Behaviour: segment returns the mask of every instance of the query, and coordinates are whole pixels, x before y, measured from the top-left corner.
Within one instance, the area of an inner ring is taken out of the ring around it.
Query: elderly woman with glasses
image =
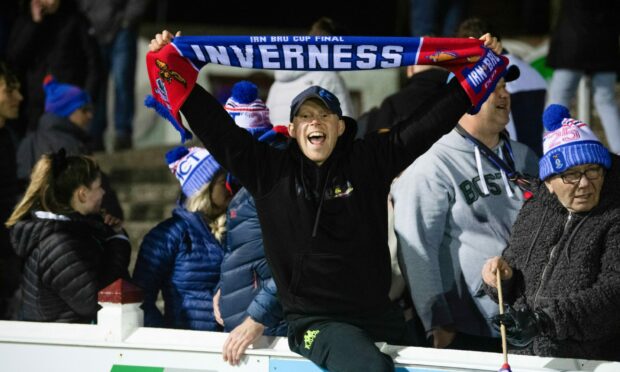
[[[496,325],[503,323],[506,327],[508,341],[511,345],[511,352],[533,355],[620,361],[620,349],[615,342],[620,337],[620,226],[619,157],[609,153],[585,123],[570,118],[568,109],[559,105],[551,105],[545,112],[543,119],[547,132],[543,140],[544,154],[540,161],[540,181],[532,186],[533,197],[524,204],[514,225],[509,245],[500,257],[493,257],[486,262],[481,272],[487,293],[497,299],[497,273],[500,273],[503,298],[508,305],[504,314],[492,319]]]

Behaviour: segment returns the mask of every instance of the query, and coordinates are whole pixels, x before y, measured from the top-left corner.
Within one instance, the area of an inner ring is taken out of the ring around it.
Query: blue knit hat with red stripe
[[[205,148],[195,147],[187,148],[183,146],[179,146],[166,153],[166,160],[171,171],[179,181],[183,192],[185,196],[190,197],[200,190],[206,183],[211,182],[214,176],[221,168],[221,167]]]
[[[543,123],[548,132],[543,136],[543,156],[539,162],[539,179],[544,180],[555,174],[559,174],[572,167],[585,164],[598,164],[609,170],[611,166],[611,158],[608,150],[599,140],[586,123],[570,118],[570,112],[566,107],[556,104],[552,104],[545,111],[543,115]]]
[[[90,103],[91,101],[89,94],[77,86],[58,82],[53,75],[47,75],[44,80],[43,85],[45,93],[45,112],[50,112],[62,117],[68,117],[76,110]]]

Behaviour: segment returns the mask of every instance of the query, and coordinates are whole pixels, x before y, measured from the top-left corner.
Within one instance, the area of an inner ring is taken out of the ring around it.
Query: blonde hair
[[[5,225],[8,228],[12,227],[27,214],[34,209],[46,211],[59,214],[72,212],[71,201],[74,191],[81,186],[89,187],[100,175],[99,167],[94,160],[86,156],[69,156],[65,157],[64,153],[60,156],[48,154],[43,155],[35,165],[30,176],[31,180],[22,199],[17,205]]]
[[[202,212],[206,217],[211,232],[218,242],[222,243],[226,230],[226,211],[221,212],[215,207],[211,198],[212,190],[216,180],[221,176],[225,174],[224,170],[220,169],[212,178],[210,182],[206,183],[196,192],[191,196],[187,198],[184,205],[187,210],[191,212]]]

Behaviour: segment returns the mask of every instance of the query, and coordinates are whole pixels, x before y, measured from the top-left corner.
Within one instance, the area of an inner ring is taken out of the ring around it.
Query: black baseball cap
[[[292,122],[294,117],[297,113],[304,102],[309,99],[315,98],[321,101],[332,113],[337,114],[339,118],[342,118],[342,112],[339,100],[333,93],[319,86],[311,86],[303,91],[294,98],[291,103],[290,120]]]
[[[509,65],[509,66],[506,73],[504,77],[505,82],[510,82],[515,80],[519,78],[520,76],[520,70],[518,66],[514,65]]]

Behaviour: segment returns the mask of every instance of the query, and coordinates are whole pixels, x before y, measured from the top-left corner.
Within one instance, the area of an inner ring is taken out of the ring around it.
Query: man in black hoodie
[[[287,149],[279,150],[257,141],[245,130],[237,126],[218,101],[197,84],[181,108],[192,130],[220,163],[233,174],[254,197],[263,234],[265,253],[278,289],[278,293],[289,327],[289,344],[291,349],[330,371],[394,371],[393,358],[380,352],[374,342],[407,345],[410,338],[402,312],[388,299],[391,277],[390,253],[387,244],[387,198],[392,180],[418,156],[425,152],[436,140],[453,128],[454,124],[471,106],[470,98],[455,80],[446,86],[442,96],[428,105],[410,125],[397,125],[389,133],[369,135],[364,140],[354,141],[357,125],[353,119],[343,116],[338,99],[330,92],[315,85],[300,93],[291,104],[289,133],[294,140]],[[172,40],[172,34],[165,30],[151,41],[150,50],[157,51]],[[483,40],[494,50],[502,48],[495,38],[487,34]]]

